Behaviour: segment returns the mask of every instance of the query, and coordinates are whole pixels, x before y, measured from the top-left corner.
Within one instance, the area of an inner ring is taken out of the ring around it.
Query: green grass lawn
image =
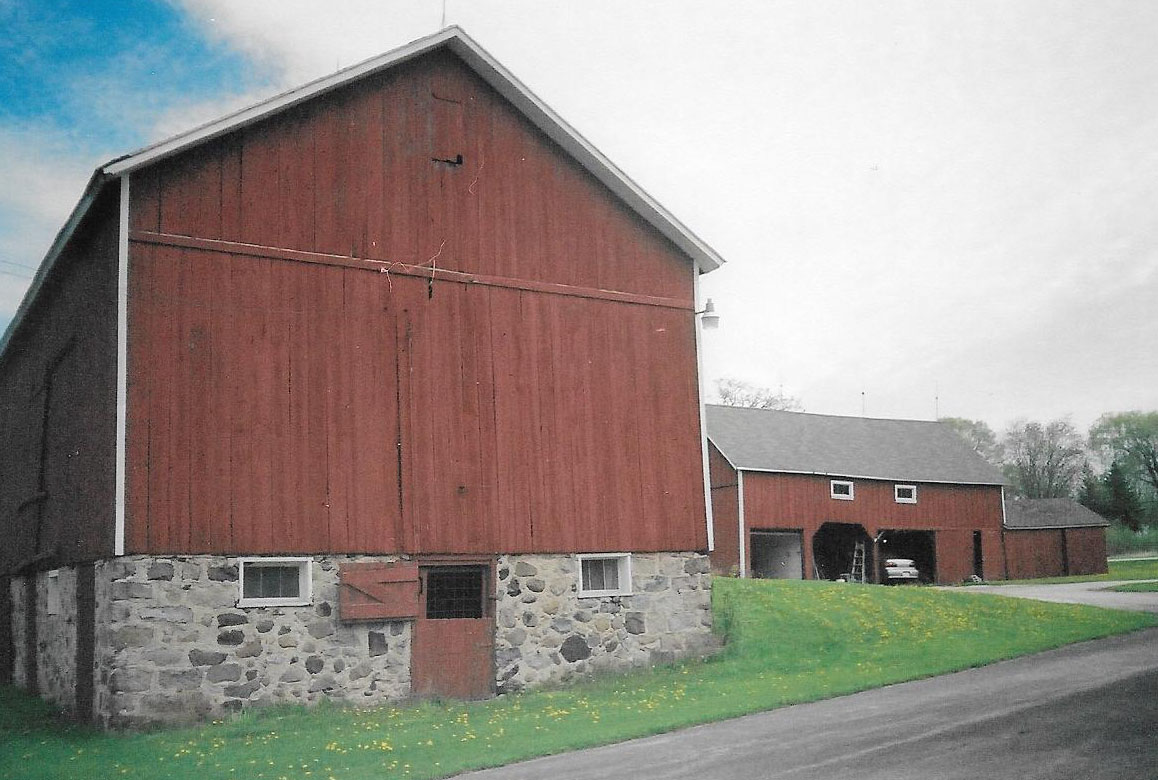
[[[1158,558],[1144,558],[1142,559],[1121,559],[1108,561],[1108,574],[1044,578],[1020,580],[999,581],[988,584],[1059,584],[1073,582],[1085,582],[1123,580],[1150,579],[1158,578]]]
[[[479,703],[435,702],[358,711],[333,707],[269,709],[199,728],[139,734],[105,734],[59,723],[42,704],[10,688],[0,688],[0,777],[11,778],[279,778],[324,778],[443,777],[467,770],[614,741],[956,670],[1078,641],[1158,624],[1155,616],[989,596],[970,592],[806,582],[747,581],[715,578],[714,600],[717,622],[730,638],[726,649],[713,659],[601,679],[567,689],[506,696]]]
[[[1111,588],[1111,590],[1119,592],[1158,592],[1158,582],[1154,581],[1139,582],[1124,584]]]

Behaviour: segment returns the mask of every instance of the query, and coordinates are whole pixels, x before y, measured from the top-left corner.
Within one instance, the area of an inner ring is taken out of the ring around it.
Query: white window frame
[[[846,500],[850,501],[854,500],[855,486],[851,480],[838,480],[834,479],[830,481],[830,497],[839,500]],[[848,486],[848,494],[838,494],[835,488],[839,485]]]
[[[60,569],[55,569],[47,572],[45,585],[46,599],[45,614],[49,616],[58,616],[63,612],[62,603],[61,584],[59,579]]]
[[[312,567],[313,559],[309,557],[246,557],[238,559],[238,607],[301,606],[306,606],[312,603]],[[248,567],[271,567],[297,566],[299,574],[299,593],[298,597],[245,598],[245,572]]]
[[[595,598],[613,596],[623,596],[632,595],[632,557],[630,553],[594,553],[590,554],[577,554],[576,558],[579,563],[578,572],[579,582],[577,592],[578,598]],[[596,559],[617,561],[619,578],[619,588],[597,590],[585,589],[583,579],[583,561]]]
[[[894,497],[896,503],[913,504],[917,504],[917,486],[910,484],[894,484]],[[900,495],[901,490],[911,490],[911,497],[905,498]]]

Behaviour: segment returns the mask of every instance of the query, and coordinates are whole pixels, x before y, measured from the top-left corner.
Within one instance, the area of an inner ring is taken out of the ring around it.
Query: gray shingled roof
[[[815,474],[900,481],[999,485],[1005,483],[1000,471],[980,457],[954,430],[938,422],[847,417],[710,405],[706,407],[708,437],[734,467],[742,470]]]
[[[1019,498],[1006,502],[1006,527],[1012,529],[1030,529],[1076,527],[1109,526],[1109,521],[1086,507],[1069,499],[1031,499]]]

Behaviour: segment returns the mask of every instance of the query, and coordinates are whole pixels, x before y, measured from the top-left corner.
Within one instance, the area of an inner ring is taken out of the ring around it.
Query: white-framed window
[[[47,615],[60,615],[62,611],[62,605],[61,586],[59,578],[59,570],[55,569],[48,572],[46,576],[46,604],[45,611]]]
[[[830,498],[842,500],[854,500],[854,485],[852,481],[842,480],[831,480],[830,485]]]
[[[613,554],[582,554],[576,555],[580,565],[580,582],[578,592],[579,598],[628,595],[632,594],[631,583],[631,555],[627,553],[615,553]]]
[[[312,559],[308,557],[255,557],[239,559],[239,607],[280,606],[298,606],[311,604],[312,598]]]
[[[896,484],[894,487],[895,503],[904,503],[917,504],[917,487],[914,485]]]

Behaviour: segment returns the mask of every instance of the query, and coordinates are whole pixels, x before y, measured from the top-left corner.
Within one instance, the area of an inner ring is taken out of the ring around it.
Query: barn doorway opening
[[[852,572],[858,544],[863,545],[864,557],[864,572],[871,574],[874,564],[871,538],[860,524],[826,522],[815,533],[812,540],[814,569],[814,574],[817,579],[833,580],[841,579]]]
[[[927,531],[883,530],[880,535],[877,547],[879,558],[882,562],[888,559],[908,559],[913,561],[919,573],[919,581],[928,584],[936,581],[936,555],[935,532]],[[884,572],[880,571],[881,581],[884,582]]]
[[[750,570],[751,577],[769,579],[803,579],[803,549],[802,532],[796,531],[751,530],[750,535],[751,561]]]
[[[984,578],[984,560],[982,544],[982,535],[981,531],[973,531],[973,573],[976,578]]]
[[[489,697],[494,691],[494,618],[491,598],[492,566],[475,564],[419,566],[420,601],[413,631],[411,667],[412,691],[416,696],[476,699]]]

